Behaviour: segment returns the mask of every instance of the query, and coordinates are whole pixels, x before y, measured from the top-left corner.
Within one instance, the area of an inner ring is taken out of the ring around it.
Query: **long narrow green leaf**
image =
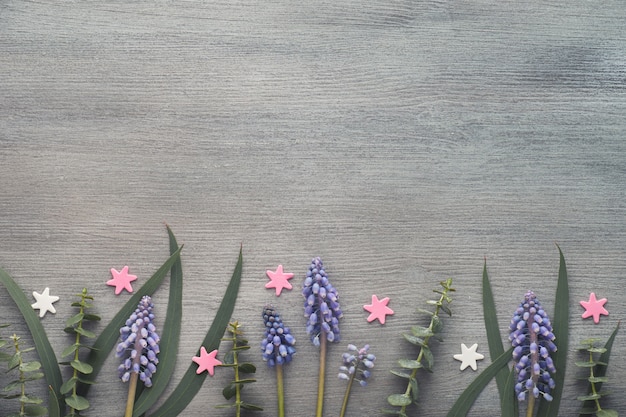
[[[64,413],[58,402],[53,401],[53,397],[61,398],[60,389],[63,382],[61,373],[56,356],[51,346],[48,338],[38,316],[27,299],[23,291],[19,286],[7,272],[0,268],[0,281],[6,288],[9,294],[22,314],[31,334],[38,354],[42,364],[46,380],[52,392],[49,400],[50,416],[57,416]]]
[[[515,393],[516,376],[515,367],[511,367],[510,371],[508,373],[504,393],[505,391],[505,396],[501,403],[501,410],[502,416],[519,416],[519,405],[517,397]]]
[[[50,385],[48,390],[50,391],[49,398],[48,417],[61,417],[61,408],[65,409],[65,405],[61,404],[57,395]]]
[[[504,351],[497,316],[494,298],[487,271],[485,258],[483,271],[482,284],[483,292],[482,296],[483,302],[483,312],[489,350],[491,358],[498,358]],[[502,417],[516,417],[518,414],[518,407],[509,407],[510,400],[512,399],[513,387],[506,384],[509,376],[509,370],[503,367],[496,375],[496,381],[502,406],[507,408],[507,414],[502,408]]]
[[[165,389],[172,375],[176,362],[178,351],[181,328],[182,314],[182,303],[183,281],[182,263],[180,257],[171,266],[169,295],[167,311],[159,344],[160,348],[158,372],[154,374],[152,387],[144,390],[135,402],[133,416],[137,417],[144,413],[158,400]],[[178,244],[172,231],[167,227],[169,237],[170,253],[174,254],[179,248]]]
[[[558,349],[553,355],[554,365],[557,371],[553,377],[556,384],[554,389],[551,393],[553,400],[549,402],[544,400],[540,401],[537,417],[549,417],[558,415],[565,377],[568,348],[569,326],[569,289],[567,272],[565,260],[562,251],[557,244],[560,260],[554,307],[555,311],[552,323]]]
[[[238,261],[224,296],[213,321],[202,344],[209,352],[219,347],[220,341],[231,318],[237,297],[241,280],[243,259],[242,261],[242,250],[240,249]],[[175,389],[165,402],[153,413],[149,417],[176,417],[191,401],[199,390],[206,377],[207,373],[196,374],[197,365],[192,363]],[[199,355],[199,347],[196,353]]]
[[[598,361],[604,364],[595,365],[597,366],[594,369],[594,377],[604,377],[606,374],[610,357],[612,346],[619,329],[620,324],[618,321],[618,324],[607,341],[604,347],[606,351],[602,353]],[[582,409],[589,408],[595,409],[596,407],[595,401],[591,400],[588,400],[583,403]],[[603,382],[599,382],[595,384],[596,391],[600,391]],[[592,390],[591,384],[589,384],[586,392],[591,392]],[[589,414],[582,414],[581,412],[580,417],[584,417]]]
[[[465,417],[478,397],[491,380],[496,376],[496,374],[512,360],[512,356],[513,348],[511,347],[490,364],[485,370],[481,372],[459,397],[450,410],[447,415],[447,417]]]
[[[86,361],[93,366],[93,372],[83,378],[89,381],[95,381],[96,377],[101,369],[103,364],[118,340],[119,336],[119,329],[125,322],[130,315],[136,308],[138,303],[144,295],[152,295],[159,286],[173,265],[179,258],[182,245],[177,251],[170,256],[167,260],[154,274],[127,302],[118,312],[111,321],[101,333],[94,343]],[[91,385],[91,384],[81,384],[78,384],[78,394],[85,397]]]

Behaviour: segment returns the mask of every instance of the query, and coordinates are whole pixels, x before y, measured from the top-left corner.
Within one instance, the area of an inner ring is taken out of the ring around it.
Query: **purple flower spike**
[[[144,296],[139,303],[137,308],[131,315],[124,325],[120,330],[120,342],[116,349],[116,356],[124,358],[123,362],[118,368],[119,376],[123,382],[128,382],[132,373],[138,373],[140,379],[146,387],[152,387],[152,382],[151,377],[156,371],[156,366],[158,363],[159,344],[160,338],[153,323],[154,315],[152,312],[154,305],[149,296]]]
[[[517,382],[515,386],[515,390],[518,400],[523,401],[530,395],[537,398],[541,395],[546,401],[552,401],[551,390],[555,387],[555,383],[551,376],[556,371],[550,354],[558,349],[554,343],[555,337],[548,316],[541,306],[535,295],[532,291],[528,291],[523,301],[515,312],[511,321],[509,339],[514,347],[513,358],[517,375]]]
[[[330,284],[321,259],[317,257],[312,260],[304,282],[302,293],[305,299],[305,316],[307,319],[307,324],[306,328],[312,342],[318,347],[320,343],[319,339],[322,335],[330,342],[336,342],[340,341],[338,321],[343,315],[338,300],[338,295],[336,289]]]
[[[261,348],[263,360],[267,362],[269,366],[281,365],[290,362],[296,351],[295,347],[296,339],[292,336],[288,327],[285,327],[279,314],[273,306],[267,305],[263,311],[263,318],[265,326],[265,331],[264,338],[261,343]]]
[[[340,371],[338,375],[339,379],[349,380],[352,378],[360,383],[361,386],[367,386],[367,380],[371,375],[370,369],[374,367],[374,363],[376,358],[373,354],[369,353],[369,345],[365,345],[364,347],[359,349],[355,345],[349,344],[348,347],[348,352],[344,353],[342,357],[343,361],[343,365],[339,369]]]

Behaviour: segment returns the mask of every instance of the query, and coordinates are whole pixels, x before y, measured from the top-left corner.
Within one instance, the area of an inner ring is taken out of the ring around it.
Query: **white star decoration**
[[[31,305],[33,309],[39,309],[39,316],[40,318],[44,317],[47,311],[49,311],[54,314],[56,313],[56,310],[52,304],[60,299],[58,296],[51,296],[49,293],[50,290],[47,286],[41,295],[37,291],[33,291],[33,296],[37,301]]]
[[[461,361],[460,370],[462,371],[469,366],[475,371],[477,367],[476,361],[484,359],[484,355],[476,352],[478,346],[475,342],[469,349],[463,342],[461,345],[462,350],[462,354],[455,354],[454,359]]]

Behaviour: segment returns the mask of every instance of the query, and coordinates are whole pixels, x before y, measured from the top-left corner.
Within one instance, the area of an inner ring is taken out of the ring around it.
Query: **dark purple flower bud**
[[[516,310],[511,321],[509,338],[514,348],[512,358],[516,362],[515,369],[517,373],[517,381],[515,388],[518,400],[523,401],[527,398],[527,393],[531,393],[533,397],[537,398],[541,395],[547,402],[552,400],[550,393],[554,386],[554,381],[550,376],[556,372],[550,354],[556,351],[557,347],[554,343],[555,337],[548,316],[532,291],[527,291],[524,300]]]
[[[343,315],[338,300],[338,295],[336,289],[330,284],[321,259],[318,257],[313,259],[310,266],[304,281],[302,293],[305,299],[305,316],[307,320],[306,330],[315,346],[319,346],[319,337],[325,337],[329,342],[340,341],[338,321]]]
[[[152,312],[154,305],[149,296],[144,296],[139,303],[137,308],[131,315],[124,325],[120,330],[120,342],[117,346],[116,351],[116,356],[120,357],[124,357],[124,361],[118,368],[119,375],[123,382],[129,382],[131,373],[138,373],[141,380],[147,388],[152,386],[151,376],[156,372],[156,365],[158,361],[157,355],[159,351],[158,343],[160,338],[153,323],[154,315]]]
[[[264,338],[261,343],[261,348],[263,360],[267,362],[269,366],[281,365],[290,362],[293,356],[296,352],[295,345],[296,339],[291,335],[288,327],[285,327],[279,314],[273,306],[267,305],[263,311],[263,318],[265,325],[265,331]]]

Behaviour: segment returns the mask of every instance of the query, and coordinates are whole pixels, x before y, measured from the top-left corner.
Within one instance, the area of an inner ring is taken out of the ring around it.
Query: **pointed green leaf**
[[[40,404],[44,401],[36,396],[22,395],[19,400],[21,403],[28,404]]]
[[[231,383],[223,389],[222,393],[225,399],[229,400],[235,396],[237,391],[237,387],[235,383]]]
[[[506,382],[503,391],[505,395],[504,396],[501,402],[501,413],[502,417],[508,416],[515,417],[519,417],[519,408],[518,401],[517,397],[515,393],[516,375],[515,369],[513,366],[508,373]]]
[[[424,338],[433,336],[434,334],[429,328],[420,326],[413,326],[411,329],[413,335],[420,338]]]
[[[89,338],[96,338],[96,334],[93,332],[89,330],[82,328],[74,328],[75,332],[81,335],[82,336]]]
[[[495,376],[511,359],[513,348],[511,347],[490,364],[486,369],[477,376],[474,380],[463,392],[456,401],[448,413],[446,417],[465,417],[480,394],[486,386]]]
[[[18,380],[14,380],[7,384],[3,389],[4,392],[8,392],[12,391],[17,388],[22,386],[22,381]]]
[[[48,417],[59,417],[63,414],[64,416],[66,408],[65,405],[60,402],[54,390],[49,385],[49,398]]]
[[[41,379],[45,377],[45,375],[41,372],[32,372],[24,376],[23,381],[32,381]]]
[[[89,408],[89,403],[87,399],[81,396],[76,395],[72,395],[65,398],[65,401],[67,405],[76,410],[80,411]]]
[[[596,362],[592,361],[577,361],[576,360],[575,365],[582,368],[590,368],[595,366],[596,364]]]
[[[440,333],[443,329],[443,324],[439,316],[435,315],[434,315],[431,320],[432,320],[432,331],[435,333]]]
[[[68,379],[61,387],[60,391],[62,394],[66,394],[72,390],[76,384],[77,382],[77,378],[71,377],[73,378]]]
[[[262,407],[247,403],[245,402],[243,402],[240,404],[241,408],[249,410],[258,411],[262,411],[263,409]]]
[[[614,410],[604,409],[600,411],[599,411],[596,413],[596,417],[618,417],[618,412]]]
[[[422,346],[421,351],[423,355],[423,368],[431,372],[434,364],[434,357],[430,348],[426,346]]]
[[[567,358],[567,354],[569,350],[569,292],[568,277],[565,259],[561,250],[557,245],[559,253],[560,261],[554,307],[554,318],[552,322],[553,332],[556,338],[555,342],[558,348],[558,350],[552,354],[554,365],[557,371],[553,376],[556,385],[551,393],[553,400],[549,402],[547,401],[540,401],[539,407],[537,413],[537,417],[550,417],[558,414],[565,378]]]
[[[490,283],[486,265],[486,259],[485,257],[482,279],[482,294],[483,314],[490,356],[492,358],[498,358],[504,351],[500,330],[497,318],[497,314],[492,289]],[[496,380],[501,404],[504,404],[504,399],[510,397],[509,392],[505,392],[509,375],[509,370],[503,367],[496,375]],[[515,415],[507,414],[503,414],[502,417],[512,417]]]
[[[409,386],[411,389],[411,397],[414,403],[417,403],[418,399],[419,389],[417,380],[418,379],[410,377],[412,378],[409,378]]]
[[[422,364],[419,361],[415,360],[403,359],[399,359],[398,362],[401,367],[407,369],[416,369],[423,368]]]
[[[239,365],[239,371],[245,373],[255,373],[256,371],[256,367],[254,364],[250,363],[243,363]]]
[[[387,397],[387,399],[388,403],[393,406],[400,406],[398,407],[406,406],[410,405],[412,402],[412,398],[405,394],[393,394]]]
[[[86,321],[100,321],[101,319],[102,318],[98,315],[94,314],[84,314],[84,316],[83,320]]]
[[[32,405],[28,405],[24,407],[25,414],[26,416],[33,417],[43,416],[47,414],[48,412],[47,408],[43,407],[44,406]]]
[[[68,356],[72,354],[77,350],[79,349],[79,345],[75,344],[69,346],[62,351],[61,357],[63,357]]]
[[[234,309],[241,280],[243,259],[242,258],[242,250],[240,249],[238,261],[224,296],[205,338],[201,345],[205,347],[208,352],[218,348],[220,340],[224,333]],[[200,388],[206,377],[207,373],[196,374],[197,365],[195,363],[190,365],[182,379],[169,397],[150,417],[176,417],[189,404]]]
[[[152,295],[159,286],[174,263],[179,259],[181,248],[168,258],[168,259],[155,273],[127,302],[118,312],[111,321],[100,334],[93,344],[93,348],[85,361],[93,366],[93,371],[87,379],[91,381],[94,381],[102,367],[109,354],[116,344],[119,338],[119,329],[125,322],[130,315],[136,308],[139,302],[144,295]],[[87,384],[79,384],[78,391],[80,395],[85,396],[91,386]]]
[[[411,375],[407,373],[393,370],[390,370],[391,373],[399,377],[406,379],[410,379],[411,377]]]
[[[84,375],[87,375],[92,373],[93,371],[93,367],[87,363],[82,362],[78,360],[74,360],[69,363],[71,367]]]
[[[231,349],[231,351],[228,351],[224,357],[223,364],[226,365],[233,365],[234,363],[234,353]]]
[[[580,401],[584,401],[600,399],[602,396],[599,394],[587,394],[589,395],[579,396],[576,398]]]
[[[425,346],[424,340],[418,337],[414,336],[413,335],[404,333],[403,336],[407,341],[415,345],[421,346]]]
[[[594,376],[599,377],[604,377],[607,371],[612,347],[620,326],[619,321],[616,327],[609,338],[604,346],[606,350],[605,352],[601,354],[599,360],[605,364],[596,366],[594,370]],[[583,404],[583,409],[588,408],[593,408],[595,411],[595,403],[592,401],[585,401]],[[600,391],[602,383],[597,383],[595,388]],[[591,392],[592,390],[591,384],[588,384],[587,392]],[[580,415],[581,417],[584,415],[581,411]]]
[[[0,268],[0,281],[6,288],[9,294],[21,313],[28,327],[35,345],[39,358],[43,364],[43,367],[47,383],[50,386],[57,397],[59,396],[59,389],[62,384],[62,378],[61,373],[56,356],[38,316],[35,311],[31,306],[31,302],[27,299],[22,289],[17,285],[13,279],[7,272]],[[58,417],[61,411],[58,407],[54,410],[54,405],[50,401],[49,408],[49,413],[50,417]]]
[[[69,327],[70,327],[80,322],[84,318],[84,314],[82,313],[77,313],[77,314],[69,318],[66,322],[66,326]]]
[[[145,413],[160,398],[168,383],[173,372],[177,357],[180,336],[182,316],[183,274],[182,263],[180,256],[171,266],[168,304],[161,339],[159,343],[160,348],[158,372],[154,375],[152,380],[153,386],[148,390],[144,390],[136,401],[133,412],[133,416],[138,417]],[[169,250],[172,255],[180,250],[178,243],[172,231],[168,225],[167,229],[169,240]]]
[[[13,354],[8,364],[8,369],[9,371],[13,369],[18,367],[20,365],[21,357],[21,352],[16,352],[18,353]]]

